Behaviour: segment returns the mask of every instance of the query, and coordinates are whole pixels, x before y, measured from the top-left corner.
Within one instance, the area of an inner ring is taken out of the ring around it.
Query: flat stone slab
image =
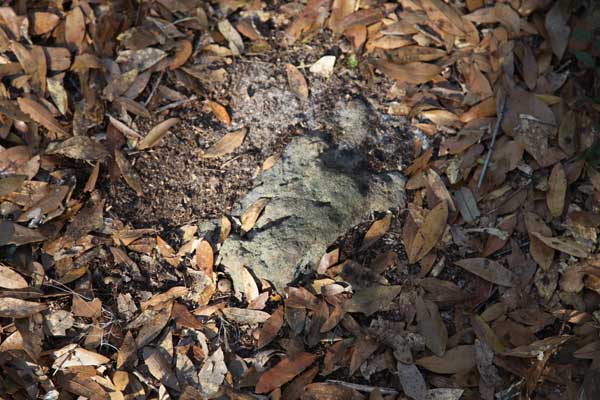
[[[296,138],[289,144],[279,161],[259,177],[260,183],[241,200],[239,210],[244,211],[260,198],[270,199],[253,229],[243,237],[232,236],[224,242],[220,250],[220,262],[232,278],[236,292],[242,287],[242,267],[249,267],[257,277],[270,281],[279,291],[301,274],[314,268],[326,250],[335,240],[374,212],[404,206],[404,178],[399,172],[373,173],[368,170],[364,154],[360,147],[362,141],[370,134],[366,107],[359,101],[354,101],[341,106],[337,114],[342,133],[335,141],[325,135],[311,134]]]

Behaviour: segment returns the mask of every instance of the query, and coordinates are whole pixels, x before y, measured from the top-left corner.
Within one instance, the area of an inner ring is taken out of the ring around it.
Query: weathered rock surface
[[[314,267],[329,245],[353,226],[364,220],[370,213],[404,206],[404,179],[400,173],[393,172],[377,174],[370,172],[366,166],[364,152],[360,148],[368,136],[375,134],[369,130],[367,108],[363,103],[356,100],[341,106],[337,114],[338,123],[342,131],[335,141],[321,134],[310,134],[297,138],[290,143],[279,161],[260,176],[260,183],[240,203],[240,211],[245,210],[261,197],[270,199],[254,228],[244,238],[232,237],[225,241],[220,250],[221,263],[232,277],[236,291],[241,287],[241,270],[243,266],[250,268],[257,276],[273,283],[280,290],[300,274]]]

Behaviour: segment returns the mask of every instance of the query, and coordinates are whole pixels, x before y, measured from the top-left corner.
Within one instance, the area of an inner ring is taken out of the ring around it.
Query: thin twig
[[[388,394],[392,395],[399,394],[397,390],[390,388],[371,386],[346,382],[337,380],[327,380],[327,382],[337,384],[362,392],[366,392],[370,393],[374,391],[375,389],[379,389],[380,393],[384,395],[388,395]]]
[[[193,95],[188,98],[176,101],[160,107],[154,110],[153,112],[155,113],[159,113],[163,111],[175,108],[193,101],[197,99],[197,95]]]
[[[485,175],[488,166],[492,155],[496,139],[500,126],[500,125],[505,113],[506,100],[506,96],[503,95],[501,108],[500,113],[497,118],[488,152],[484,163],[483,168],[478,181],[477,187],[478,191],[481,188]]]
[[[164,74],[164,70],[162,71],[161,71],[159,76],[156,81],[148,97],[144,102],[144,106],[146,106],[149,104],[157,90],[163,78]]]

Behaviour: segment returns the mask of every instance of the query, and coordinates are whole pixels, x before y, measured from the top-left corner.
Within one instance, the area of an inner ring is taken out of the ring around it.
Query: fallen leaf
[[[341,399],[348,400],[364,400],[364,397],[356,390],[338,384],[322,382],[317,383],[311,383],[304,388],[302,399],[334,400]]]
[[[241,272],[242,278],[242,291],[244,294],[247,302],[251,303],[260,296],[259,290],[255,280],[253,276],[247,268],[243,267]]]
[[[267,393],[277,388],[290,381],[314,362],[318,356],[306,352],[297,354],[293,357],[289,357],[282,360],[272,368],[263,373],[260,377],[256,385],[255,390],[257,394]]]
[[[214,101],[208,100],[206,103],[209,108],[219,121],[223,123],[224,125],[229,126],[231,123],[231,118],[226,108],[220,104]]]
[[[206,158],[213,158],[222,156],[230,153],[237,149],[243,142],[245,137],[247,133],[247,128],[242,129],[228,133],[221,139],[201,154],[201,157]]]
[[[500,340],[496,335],[494,331],[483,318],[479,315],[474,315],[471,319],[471,324],[475,333],[480,340],[488,345],[496,354],[501,354],[504,350],[504,346]]]
[[[267,205],[271,200],[268,198],[260,198],[245,210],[241,218],[242,225],[241,226],[242,231],[247,233],[254,227],[258,219]]]
[[[456,207],[452,198],[449,192],[441,178],[433,169],[429,169],[426,176],[427,180],[427,184],[437,199],[442,202],[446,202],[450,211],[452,212],[456,212]]]
[[[85,349],[80,347],[76,344],[70,344],[62,348],[51,353],[52,356],[55,360],[52,366],[53,369],[60,370],[73,367],[90,366],[96,366],[108,363],[110,359],[102,355]]]
[[[174,55],[169,64],[169,70],[175,70],[184,65],[193,53],[193,46],[189,40],[184,39],[178,41],[175,43],[176,51],[175,55]]]
[[[532,235],[534,236],[547,246],[551,248],[576,257],[583,258],[588,258],[591,254],[592,247],[581,244],[574,239],[566,237],[548,237],[539,232],[533,232]]]
[[[309,95],[309,91],[308,86],[306,80],[300,71],[292,64],[285,64],[288,84],[291,90],[301,99],[307,99]]]
[[[464,16],[464,18],[478,24],[486,24],[499,22],[516,34],[520,31],[521,20],[519,14],[507,4],[497,3],[492,7],[481,8],[470,14]]]
[[[487,281],[503,286],[511,287],[516,284],[516,280],[512,272],[503,266],[499,262],[483,258],[470,258],[454,262],[455,264]]]
[[[425,344],[435,355],[440,356],[444,354],[448,340],[448,333],[437,307],[432,301],[424,300],[418,295],[415,302],[417,318],[418,332],[425,338]]]
[[[392,214],[388,213],[382,218],[373,222],[366,233],[363,239],[362,245],[359,251],[364,251],[370,247],[379,240],[386,234],[390,227],[392,219]]]
[[[530,239],[530,253],[535,262],[544,270],[548,270],[554,258],[554,249],[543,243],[534,233],[539,233],[546,237],[552,236],[552,231],[539,216],[531,212],[526,212],[524,216],[525,225]]]
[[[36,122],[40,124],[56,135],[55,138],[64,138],[70,136],[47,109],[43,105],[32,99],[22,97],[17,99],[18,104],[21,111],[28,115]]]
[[[271,342],[276,337],[284,322],[284,316],[283,307],[279,306],[271,315],[260,330],[258,336],[257,349],[261,349]]]
[[[545,20],[545,28],[548,35],[553,52],[559,60],[561,60],[566,50],[569,40],[571,29],[568,24],[569,14],[568,3],[563,1],[556,1],[550,10],[546,13]]]
[[[229,307],[222,310],[222,311],[226,318],[232,321],[241,325],[253,325],[263,323],[267,321],[271,317],[268,313],[263,311],[246,309],[244,308]]]
[[[23,300],[22,299],[7,297],[0,297],[0,317],[7,318],[26,318],[30,316],[46,309],[47,307],[45,304]]]
[[[411,62],[401,65],[386,61],[379,60],[372,61],[373,65],[391,78],[395,80],[399,83],[418,84],[426,83],[439,75],[442,70],[441,68],[435,65],[421,62]]]
[[[400,293],[403,287],[399,285],[391,286],[379,286],[373,286],[357,291],[349,301],[344,304],[344,310],[347,312],[360,312],[368,316],[369,316],[376,312],[387,310],[390,304]]]
[[[498,223],[497,228],[507,233],[506,238],[501,238],[495,235],[489,235],[481,255],[484,257],[488,257],[505,246],[513,232],[516,226],[517,220],[517,214],[511,214],[503,219]]]
[[[476,365],[475,356],[475,346],[471,345],[461,345],[448,350],[442,357],[432,356],[424,357],[416,361],[416,364],[432,372],[442,374],[452,374],[469,371]]]
[[[244,45],[242,37],[232,24],[226,19],[222,19],[224,20],[219,21],[217,25],[219,31],[230,43],[230,49],[233,44],[232,52],[235,48],[237,54],[240,54],[244,52]]]
[[[444,201],[442,201],[437,205],[428,213],[407,250],[408,260],[410,264],[414,264],[424,257],[434,248],[446,229],[446,224],[448,217],[448,204]]]
[[[31,17],[31,27],[33,35],[42,35],[47,33],[53,30],[58,24],[60,20],[60,17],[54,13],[38,11],[33,13]]]
[[[227,367],[224,361],[224,354],[222,348],[220,347],[213,352],[210,356],[206,358],[198,374],[198,379],[201,384],[201,393],[208,397],[214,397],[214,394],[218,392],[223,382],[228,371]]]
[[[73,50],[81,50],[82,44],[86,34],[85,17],[80,7],[75,7],[67,13],[65,21],[65,43]]]
[[[282,393],[282,399],[291,400],[298,400],[302,397],[305,392],[305,387],[311,383],[319,372],[319,367],[315,366],[300,375],[296,378],[289,384],[285,388]]]
[[[557,163],[553,168],[548,183],[548,191],[546,197],[546,202],[551,215],[554,217],[560,217],[563,212],[565,204],[565,200],[567,189],[567,181],[565,171],[561,163]]]
[[[144,362],[152,376],[157,379],[167,387],[179,391],[180,389],[178,381],[167,360],[160,349],[147,347],[143,350],[144,356]]]
[[[100,317],[102,313],[102,304],[101,299],[95,298],[91,301],[87,301],[83,300],[80,296],[74,294],[73,301],[71,311],[75,317],[76,316],[90,318],[94,319]]]
[[[181,121],[179,118],[170,118],[153,127],[150,131],[138,144],[139,150],[144,150],[154,146],[164,137],[168,134],[170,129]]]
[[[7,289],[23,289],[28,287],[27,281],[18,273],[12,269],[4,265],[0,264],[0,287]]]
[[[427,386],[423,376],[417,367],[413,364],[406,364],[398,361],[397,364],[398,375],[400,383],[405,394],[412,399],[417,400],[427,400]]]
[[[367,337],[363,336],[356,340],[352,347],[352,352],[349,369],[350,376],[353,376],[362,364],[378,349],[380,345],[378,341],[372,338]]]
[[[96,141],[86,136],[74,136],[58,143],[58,145],[51,148],[47,151],[47,154],[59,154],[73,159],[94,161],[103,159],[109,154],[105,147]]]
[[[116,163],[126,183],[135,191],[138,196],[143,196],[143,191],[141,182],[140,178],[124,155],[120,150],[115,150],[114,154]]]
[[[209,242],[205,240],[201,240],[198,244],[195,251],[195,257],[196,267],[200,269],[200,271],[204,272],[207,277],[212,279],[213,275],[214,257],[214,253],[212,247]]]
[[[554,350],[573,338],[571,335],[562,335],[560,336],[553,336],[542,339],[529,344],[505,351],[502,355],[508,356],[524,358],[537,357],[549,351]]]

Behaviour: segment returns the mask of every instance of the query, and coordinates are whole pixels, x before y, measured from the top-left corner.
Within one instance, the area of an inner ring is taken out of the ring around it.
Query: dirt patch
[[[325,45],[320,49],[306,49],[302,51],[283,53],[276,51],[269,55],[234,61],[231,65],[223,65],[227,77],[222,82],[209,84],[207,97],[226,106],[232,118],[232,124],[228,127],[218,122],[201,99],[171,111],[168,117],[177,116],[182,120],[163,141],[161,145],[153,150],[130,155],[134,166],[143,182],[144,196],[139,198],[122,180],[110,188],[111,211],[120,219],[129,221],[136,226],[158,226],[165,229],[216,217],[231,211],[235,201],[249,191],[261,166],[268,156],[280,154],[292,137],[312,131],[327,132],[335,137],[338,128],[333,115],[336,103],[361,96],[371,107],[370,126],[374,137],[364,145],[370,166],[377,171],[399,170],[409,159],[410,145],[403,120],[392,118],[379,112],[382,108],[379,97],[385,90],[377,90],[377,84],[364,91],[357,79],[357,71],[346,68],[343,59],[338,60],[338,68],[343,72],[327,79],[312,74],[304,70],[311,91],[308,99],[300,100],[288,87],[284,64],[291,62],[297,65],[309,65],[317,60],[319,56],[340,52],[326,48],[329,38],[324,38]],[[243,127],[249,128],[248,134],[242,146],[233,153],[217,159],[202,159],[201,152],[229,132]],[[140,120],[137,124],[140,131],[147,131],[157,122],[168,116],[162,115],[154,120]],[[183,91],[181,82],[174,80],[163,83],[169,87]]]

